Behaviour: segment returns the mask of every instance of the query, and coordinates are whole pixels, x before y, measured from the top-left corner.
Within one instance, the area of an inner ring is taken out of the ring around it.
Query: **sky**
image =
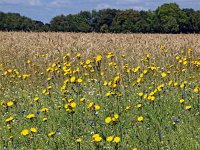
[[[19,13],[23,16],[24,16],[37,20],[41,21],[45,23],[49,23],[53,17],[63,14],[65,15],[70,14],[75,14],[81,11],[90,11],[95,9],[96,10],[107,8],[124,9],[146,10],[154,10],[159,6],[165,3],[169,3],[173,2],[177,3],[180,7],[181,8],[192,8],[196,10],[200,10],[200,0],[147,0],[0,0],[0,12],[10,12]]]

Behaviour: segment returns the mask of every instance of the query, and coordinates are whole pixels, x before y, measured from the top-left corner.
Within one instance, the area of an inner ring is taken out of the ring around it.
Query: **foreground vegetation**
[[[199,93],[200,89],[200,50],[200,46],[199,35],[173,35],[111,34],[37,33],[7,33],[1,32],[0,37],[0,100],[1,104],[0,109],[1,114],[0,125],[0,143],[1,149],[86,149],[137,149],[141,150],[146,149],[200,149],[200,97]]]
[[[92,32],[115,33],[200,33],[200,10],[195,10],[188,8],[181,9],[176,3],[171,3],[167,4],[160,5],[156,10],[148,11],[139,11],[131,9],[125,10],[109,9],[105,9],[97,11],[95,10],[91,11],[81,11],[80,13],[72,15],[73,14],[55,16],[50,22],[49,24],[44,24],[40,21],[34,21],[29,18],[20,16],[20,14],[12,13],[0,13],[0,30],[3,31],[51,31],[74,32]]]

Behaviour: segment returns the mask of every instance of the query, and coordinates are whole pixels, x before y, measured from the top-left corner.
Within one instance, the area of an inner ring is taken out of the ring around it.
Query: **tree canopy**
[[[200,33],[200,10],[195,11],[195,10],[187,8],[182,10],[176,3],[170,3],[168,4],[164,4],[160,6],[154,11],[139,11],[131,9],[124,10],[112,9],[107,9],[88,11],[82,11],[77,14],[73,14],[55,16],[50,22],[49,24],[45,24],[42,22],[33,20],[27,17],[22,16],[17,13],[6,13],[0,12],[0,31],[29,31],[44,32],[48,31],[63,32],[91,32],[114,33]]]

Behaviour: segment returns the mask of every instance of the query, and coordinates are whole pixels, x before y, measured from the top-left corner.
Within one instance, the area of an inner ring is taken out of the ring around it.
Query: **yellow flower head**
[[[44,121],[42,122],[45,122],[49,119],[46,118],[41,119]]]
[[[161,75],[163,78],[167,76],[168,75],[164,72],[162,73],[161,74]]]
[[[82,83],[82,79],[80,78],[78,79],[77,80],[78,83]]]
[[[85,63],[88,65],[91,63],[90,59],[87,59]]]
[[[48,112],[48,108],[43,108],[42,107],[41,112]]]
[[[51,132],[47,134],[49,135],[47,136],[51,137],[55,135],[57,133],[55,132]]]
[[[118,143],[120,142],[120,137],[116,136],[113,141],[113,142]]]
[[[142,106],[142,104],[140,102],[138,105],[137,103],[137,108],[141,108]]]
[[[75,102],[71,102],[70,105],[72,108],[75,108],[77,104]]]
[[[108,136],[106,139],[106,141],[110,142],[113,141],[114,137],[115,136]]]
[[[10,117],[5,120],[8,124],[10,122],[15,118],[12,117]]]
[[[114,114],[114,118],[117,119],[119,118],[119,115],[118,114]]]
[[[37,129],[36,128],[32,128],[29,130],[33,133],[36,133],[37,131]]]
[[[94,138],[94,142],[98,142],[102,141],[102,137],[98,136]]]
[[[39,99],[39,97],[35,97],[34,100],[34,101],[38,101]]]
[[[9,107],[13,106],[14,103],[12,101],[8,101],[10,102],[7,102],[7,106]]]
[[[30,114],[26,116],[27,119],[31,119],[35,117],[35,114]]]
[[[101,55],[97,55],[96,58],[96,62],[98,62],[102,60],[102,56]]]
[[[81,143],[83,141],[81,140],[83,139],[80,138],[76,139],[77,144],[78,143]]]
[[[76,56],[79,58],[80,58],[81,54],[79,52]]]
[[[111,117],[107,117],[105,120],[106,123],[110,123],[112,120],[112,118]]]
[[[141,92],[137,94],[141,97],[142,95],[143,97],[143,92]]]
[[[140,116],[136,119],[140,122],[142,122],[144,120],[143,116]]]
[[[85,98],[80,98],[81,103],[82,102],[85,101]]]
[[[96,111],[99,110],[100,110],[101,107],[98,105],[96,105],[94,106]]]
[[[181,104],[185,102],[185,100],[183,99],[181,99],[180,98],[179,103],[181,103]]]
[[[90,109],[94,104],[94,102],[90,102],[87,108]]]
[[[25,129],[21,131],[21,135],[25,136],[29,134],[29,130]]]
[[[193,107],[189,105],[185,106],[186,111],[187,110],[189,110]]]
[[[75,82],[76,78],[77,77],[73,76],[70,78],[70,82],[73,83]]]
[[[195,87],[193,91],[196,93],[200,90],[199,89],[198,87]]]

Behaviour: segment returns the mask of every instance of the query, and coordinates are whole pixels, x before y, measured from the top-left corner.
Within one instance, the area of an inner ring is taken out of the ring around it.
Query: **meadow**
[[[20,150],[24,149],[37,150],[61,149],[84,150],[101,149],[121,150],[200,150],[200,144],[200,35],[196,34],[123,34],[71,33],[35,33],[13,32],[0,32],[0,149],[4,149],[8,150],[15,149]]]

